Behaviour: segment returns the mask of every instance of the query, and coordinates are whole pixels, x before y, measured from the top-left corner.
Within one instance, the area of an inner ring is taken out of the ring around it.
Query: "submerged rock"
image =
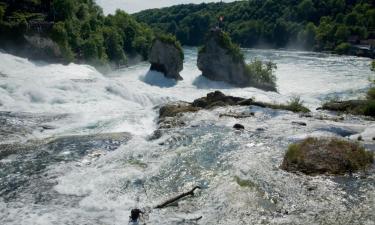
[[[202,49],[199,51],[197,64],[198,68],[202,71],[202,75],[211,80],[218,81],[224,81],[239,87],[247,87],[251,86],[270,91],[276,91],[275,85],[271,83],[256,81],[255,77],[249,71],[245,62],[244,57],[238,46],[232,43],[228,35],[220,29],[212,29],[209,34],[206,42]]]
[[[82,156],[93,150],[101,150],[112,151],[117,149],[121,145],[128,142],[131,138],[131,134],[125,132],[120,133],[107,133],[103,134],[81,135],[75,135],[59,137],[53,139],[49,138],[40,140],[30,140],[24,143],[18,143],[0,144],[0,160],[13,154],[25,154],[39,151],[52,152],[55,154],[57,154],[62,151],[70,151],[72,155],[77,156]]]
[[[234,129],[239,130],[243,130],[246,128],[241,124],[235,124],[233,127]]]
[[[149,57],[149,61],[151,64],[150,71],[157,71],[162,73],[168,78],[179,80],[183,80],[179,73],[183,70],[183,54],[182,50],[180,46],[176,40],[172,38],[158,38],[154,41]]]
[[[308,138],[300,143],[290,145],[288,151],[287,151],[281,166],[282,169],[291,172],[301,172],[309,175],[320,174],[342,174],[354,172],[368,168],[374,161],[374,156],[372,152],[367,152],[360,144],[341,139],[333,138]]]

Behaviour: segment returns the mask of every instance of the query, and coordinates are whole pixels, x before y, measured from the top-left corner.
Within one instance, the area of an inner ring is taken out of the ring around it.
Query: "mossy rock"
[[[309,175],[324,174],[331,174],[335,175],[349,173],[366,170],[374,161],[374,156],[373,152],[366,151],[360,144],[342,139],[334,138],[308,138],[299,143],[289,145],[289,147],[285,155],[281,168],[284,170],[291,172],[301,172]]]
[[[338,101],[333,101],[325,103],[324,103],[322,107],[318,108],[318,110],[327,110],[340,112],[352,114],[357,115],[363,115],[368,116],[375,117],[375,100],[371,99],[367,99],[369,100],[358,100]]]
[[[196,112],[200,110],[202,108],[194,107],[191,103],[183,102],[177,102],[173,103],[167,104],[161,107],[159,111],[159,118],[161,119],[167,117],[174,117],[179,115],[183,113],[192,112]]]

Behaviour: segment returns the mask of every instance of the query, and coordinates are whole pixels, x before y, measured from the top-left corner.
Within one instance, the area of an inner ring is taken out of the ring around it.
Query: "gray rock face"
[[[40,36],[39,34],[35,34],[33,35],[26,35],[24,36],[27,43],[26,50],[35,58],[39,58],[56,61],[63,58],[59,47],[57,43],[53,41],[49,38]]]
[[[265,81],[258,81],[255,74],[251,74],[248,69],[240,49],[236,45],[232,43],[229,36],[219,29],[212,29],[203,48],[199,51],[197,63],[198,68],[202,71],[203,76],[215,81],[223,81],[239,87],[254,87],[268,91],[277,91],[275,84]]]
[[[151,64],[150,70],[160,72],[166,76],[164,77],[180,80],[184,79],[179,74],[183,69],[183,59],[180,51],[177,47],[170,43],[165,43],[160,40],[156,40],[153,45],[149,57],[149,61]]]
[[[236,61],[231,54],[228,53],[228,50],[220,46],[221,30],[211,30],[211,32],[203,50],[199,52],[197,64],[199,69],[202,71],[202,75],[206,77],[211,80],[218,81],[222,81],[230,83],[234,85],[242,87],[249,86],[249,78],[245,72],[245,65],[243,61]]]

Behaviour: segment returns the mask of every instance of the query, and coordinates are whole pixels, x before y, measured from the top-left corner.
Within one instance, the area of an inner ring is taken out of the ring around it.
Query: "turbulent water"
[[[221,82],[212,82],[201,76],[196,66],[196,48],[185,49],[184,80],[178,83],[165,79],[160,73],[148,72],[149,64],[145,63],[104,75],[89,66],[72,64],[66,65],[33,62],[0,52],[0,175],[0,224],[26,225],[31,224],[93,224],[108,225],[127,224],[131,209],[139,207],[146,211],[145,221],[149,224],[327,224],[375,224],[375,176],[373,171],[341,177],[318,176],[312,177],[287,173],[278,168],[288,144],[307,136],[342,136],[355,139],[360,133],[367,147],[374,150],[374,128],[373,122],[354,117],[346,117],[341,121],[322,120],[314,109],[327,99],[336,98],[345,99],[363,97],[369,85],[368,78],[372,76],[369,66],[370,60],[362,58],[303,52],[264,50],[245,50],[247,61],[256,58],[276,61],[278,68],[276,72],[279,93],[265,92],[252,88],[239,89]],[[301,96],[307,106],[314,111],[314,117],[306,118],[289,112],[251,107],[218,108],[211,111],[202,111],[184,116],[186,126],[170,130],[158,140],[148,139],[157,127],[158,105],[177,100],[191,101],[214,90],[220,90],[227,94],[271,102],[286,102],[293,96]],[[182,200],[178,206],[157,210],[154,206],[179,193],[189,190],[199,184],[203,189],[193,197]],[[254,117],[244,119],[224,118],[218,115],[229,112],[256,112]],[[236,123],[242,123],[247,128],[242,132],[235,132],[231,127]],[[306,122],[308,126],[300,126],[292,121]],[[201,221],[195,222],[194,218],[202,217]]]

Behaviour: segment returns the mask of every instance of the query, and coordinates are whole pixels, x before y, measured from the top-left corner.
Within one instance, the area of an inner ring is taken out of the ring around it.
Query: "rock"
[[[234,129],[239,130],[244,130],[245,128],[243,125],[239,124],[235,124],[233,127]]]
[[[183,53],[181,47],[173,42],[173,40],[157,38],[154,42],[149,57],[149,61],[151,64],[150,70],[160,72],[164,74],[168,78],[179,80],[183,80],[179,73],[183,70]]]
[[[295,125],[303,126],[307,126],[307,123],[299,121],[292,121],[292,124]]]
[[[200,108],[193,105],[191,103],[179,101],[179,102],[170,103],[165,105],[160,108],[159,113],[159,118],[172,117],[174,117],[182,113],[191,112],[196,112],[200,110]]]
[[[374,156],[372,152],[368,152],[359,144],[342,139],[332,138],[308,138],[300,143],[290,145],[288,151],[287,151],[281,166],[282,169],[291,172],[301,172],[308,175],[323,174],[342,174],[354,172],[368,168],[374,161]]]
[[[194,107],[198,107],[208,109],[219,106],[221,106],[240,105],[240,103],[244,104],[245,101],[250,102],[253,100],[248,100],[243,98],[223,95],[223,93],[219,91],[215,91],[215,92],[208,93],[206,97],[203,97],[195,100],[192,104]]]
[[[350,100],[346,101],[334,101],[325,103],[322,107],[316,109],[319,110],[325,110],[341,112],[348,113],[356,115],[363,115],[368,116],[375,117],[375,100]]]
[[[201,50],[199,51],[197,63],[198,68],[202,71],[202,75],[210,80],[226,82],[239,87],[247,87],[251,86],[270,91],[276,91],[276,88],[270,84],[255,82],[255,80],[249,73],[246,67],[243,54],[241,52],[238,46],[234,45],[231,41],[229,35],[224,32],[220,29],[211,29],[206,42]]]

